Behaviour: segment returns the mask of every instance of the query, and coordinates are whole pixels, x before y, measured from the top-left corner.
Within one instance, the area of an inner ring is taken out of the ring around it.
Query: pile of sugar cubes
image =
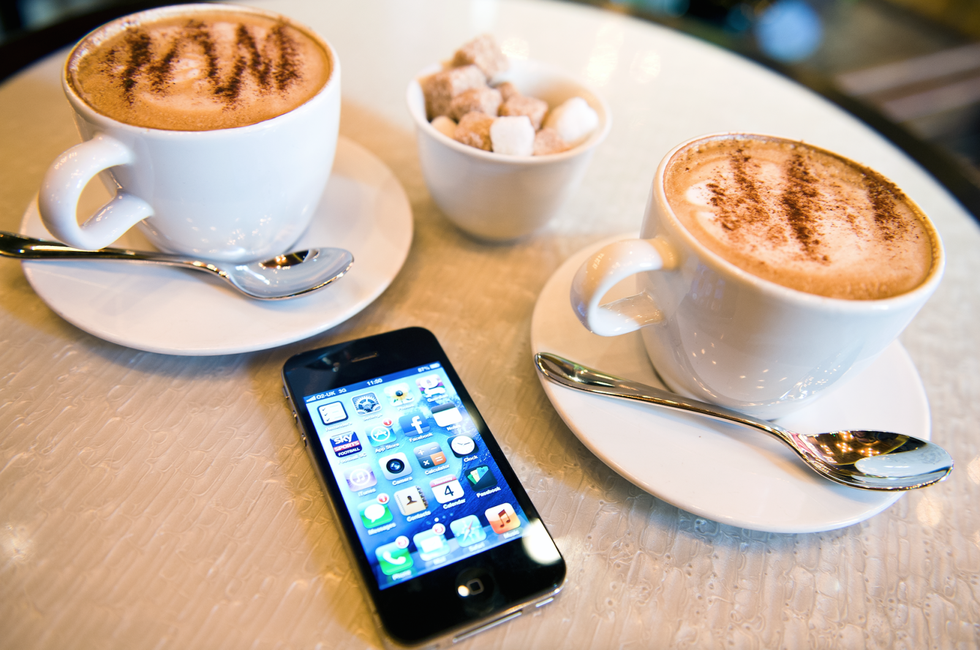
[[[441,71],[419,80],[425,99],[427,117],[435,129],[464,144],[496,153],[520,156],[536,156],[559,153],[584,142],[599,124],[598,115],[582,97],[575,97],[550,110],[546,101],[522,95],[511,81],[491,85],[495,76],[509,69],[509,61],[491,35],[481,35],[459,49]]]

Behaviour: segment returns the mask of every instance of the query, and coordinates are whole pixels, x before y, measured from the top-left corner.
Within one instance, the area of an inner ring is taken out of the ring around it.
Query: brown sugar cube
[[[455,139],[463,144],[488,151],[492,151],[492,144],[490,134],[490,130],[495,118],[480,112],[470,112],[462,117],[455,130]]]
[[[491,78],[497,74],[509,69],[509,61],[493,37],[488,34],[484,34],[463,45],[455,54],[452,60],[452,66],[476,65],[484,72],[487,78]]]
[[[501,94],[503,102],[507,102],[511,97],[518,96],[521,94],[515,85],[511,82],[507,81],[508,82],[503,82],[495,86],[495,87]]]
[[[448,69],[420,79],[419,82],[425,97],[427,116],[430,121],[440,115],[444,115],[448,113],[452,99],[463,92],[472,88],[486,86],[486,77],[478,67],[470,65],[462,67]]]
[[[532,125],[536,131],[541,128],[541,124],[548,110],[548,104],[544,101],[533,97],[519,96],[513,96],[504,102],[500,109],[500,116],[517,116],[524,115],[530,118]]]
[[[454,97],[450,104],[448,116],[454,120],[458,120],[467,113],[475,111],[493,116],[497,115],[502,101],[500,92],[487,86],[467,90]]]
[[[569,147],[556,130],[551,128],[544,128],[537,132],[534,140],[533,155],[538,156],[559,153],[566,151]]]

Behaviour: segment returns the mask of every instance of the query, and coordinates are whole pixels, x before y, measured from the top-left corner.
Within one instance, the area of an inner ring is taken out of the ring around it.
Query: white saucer
[[[247,352],[275,347],[304,339],[339,324],[365,308],[387,288],[402,267],[410,247],[413,230],[411,206],[402,187],[386,165],[361,146],[340,137],[332,173],[311,226],[296,245],[296,250],[317,245],[347,248],[356,259],[349,273],[332,285],[309,296],[284,301],[266,302],[246,298],[219,280],[191,270],[108,262],[23,262],[24,273],[36,293],[60,316],[88,333],[114,343],[151,352],[181,355],[212,355]],[[21,232],[31,236],[52,239],[40,221],[35,200],[22,219]],[[83,197],[80,211],[99,206],[110,196],[98,182]],[[134,228],[117,241],[115,246],[153,250],[143,235]]]
[[[593,395],[558,386],[539,376],[545,392],[564,421],[581,442],[616,472],[658,498],[698,516],[739,527],[769,532],[796,533],[824,531],[851,525],[879,513],[898,500],[903,493],[869,492],[837,485],[812,473],[786,446],[763,433],[685,413]],[[925,439],[930,437],[929,407],[920,378],[905,349],[896,341],[867,369],[844,388],[826,396],[818,402],[778,422],[803,434],[851,428],[897,431]],[[626,235],[593,245],[573,255],[552,276],[538,298],[532,319],[531,340],[533,352],[552,352],[609,373],[663,387],[649,361],[639,333],[607,338],[591,334],[577,320],[570,305],[569,289],[574,272],[595,250],[608,243],[631,237]]]

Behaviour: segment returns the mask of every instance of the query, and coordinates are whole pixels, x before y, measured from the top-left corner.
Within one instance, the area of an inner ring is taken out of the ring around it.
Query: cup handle
[[[121,191],[80,226],[76,217],[79,198],[86,185],[102,171],[116,166],[133,164],[135,157],[131,149],[119,141],[105,134],[99,134],[92,139],[75,146],[63,153],[49,168],[44,177],[38,198],[39,211],[43,224],[53,236],[72,247],[91,250],[108,246],[134,225],[153,214],[151,206],[141,199]]]
[[[601,336],[615,336],[635,331],[646,325],[661,321],[663,316],[650,295],[643,292],[605,304],[599,303],[613,286],[627,277],[647,271],[676,269],[677,257],[672,248],[661,238],[640,240],[626,240],[607,245],[596,253],[580,267],[573,279],[570,295],[572,307],[577,317],[587,329]]]

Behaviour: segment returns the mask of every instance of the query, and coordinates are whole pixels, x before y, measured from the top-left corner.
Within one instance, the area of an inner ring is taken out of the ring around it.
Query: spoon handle
[[[771,434],[786,444],[814,471],[826,478],[846,486],[868,490],[908,490],[926,486],[945,479],[952,470],[953,462],[949,454],[937,445],[905,435],[878,431],[841,431],[809,435],[791,432],[774,424],[733,410],[681,396],[636,382],[605,374],[550,353],[535,354],[535,364],[543,376],[560,385],[582,391],[660,405],[749,426]]]
[[[572,388],[609,396],[639,401],[691,412],[737,423],[759,429],[774,436],[790,446],[798,455],[807,460],[792,441],[789,432],[774,424],[730,409],[686,397],[637,382],[605,374],[551,353],[537,353],[534,357],[535,363],[540,372],[551,381]]]
[[[183,265],[189,264],[189,261],[175,256],[147,251],[136,251],[109,247],[96,250],[77,249],[58,242],[38,239],[0,230],[0,256],[17,259],[93,259],[116,260],[149,261]]]

